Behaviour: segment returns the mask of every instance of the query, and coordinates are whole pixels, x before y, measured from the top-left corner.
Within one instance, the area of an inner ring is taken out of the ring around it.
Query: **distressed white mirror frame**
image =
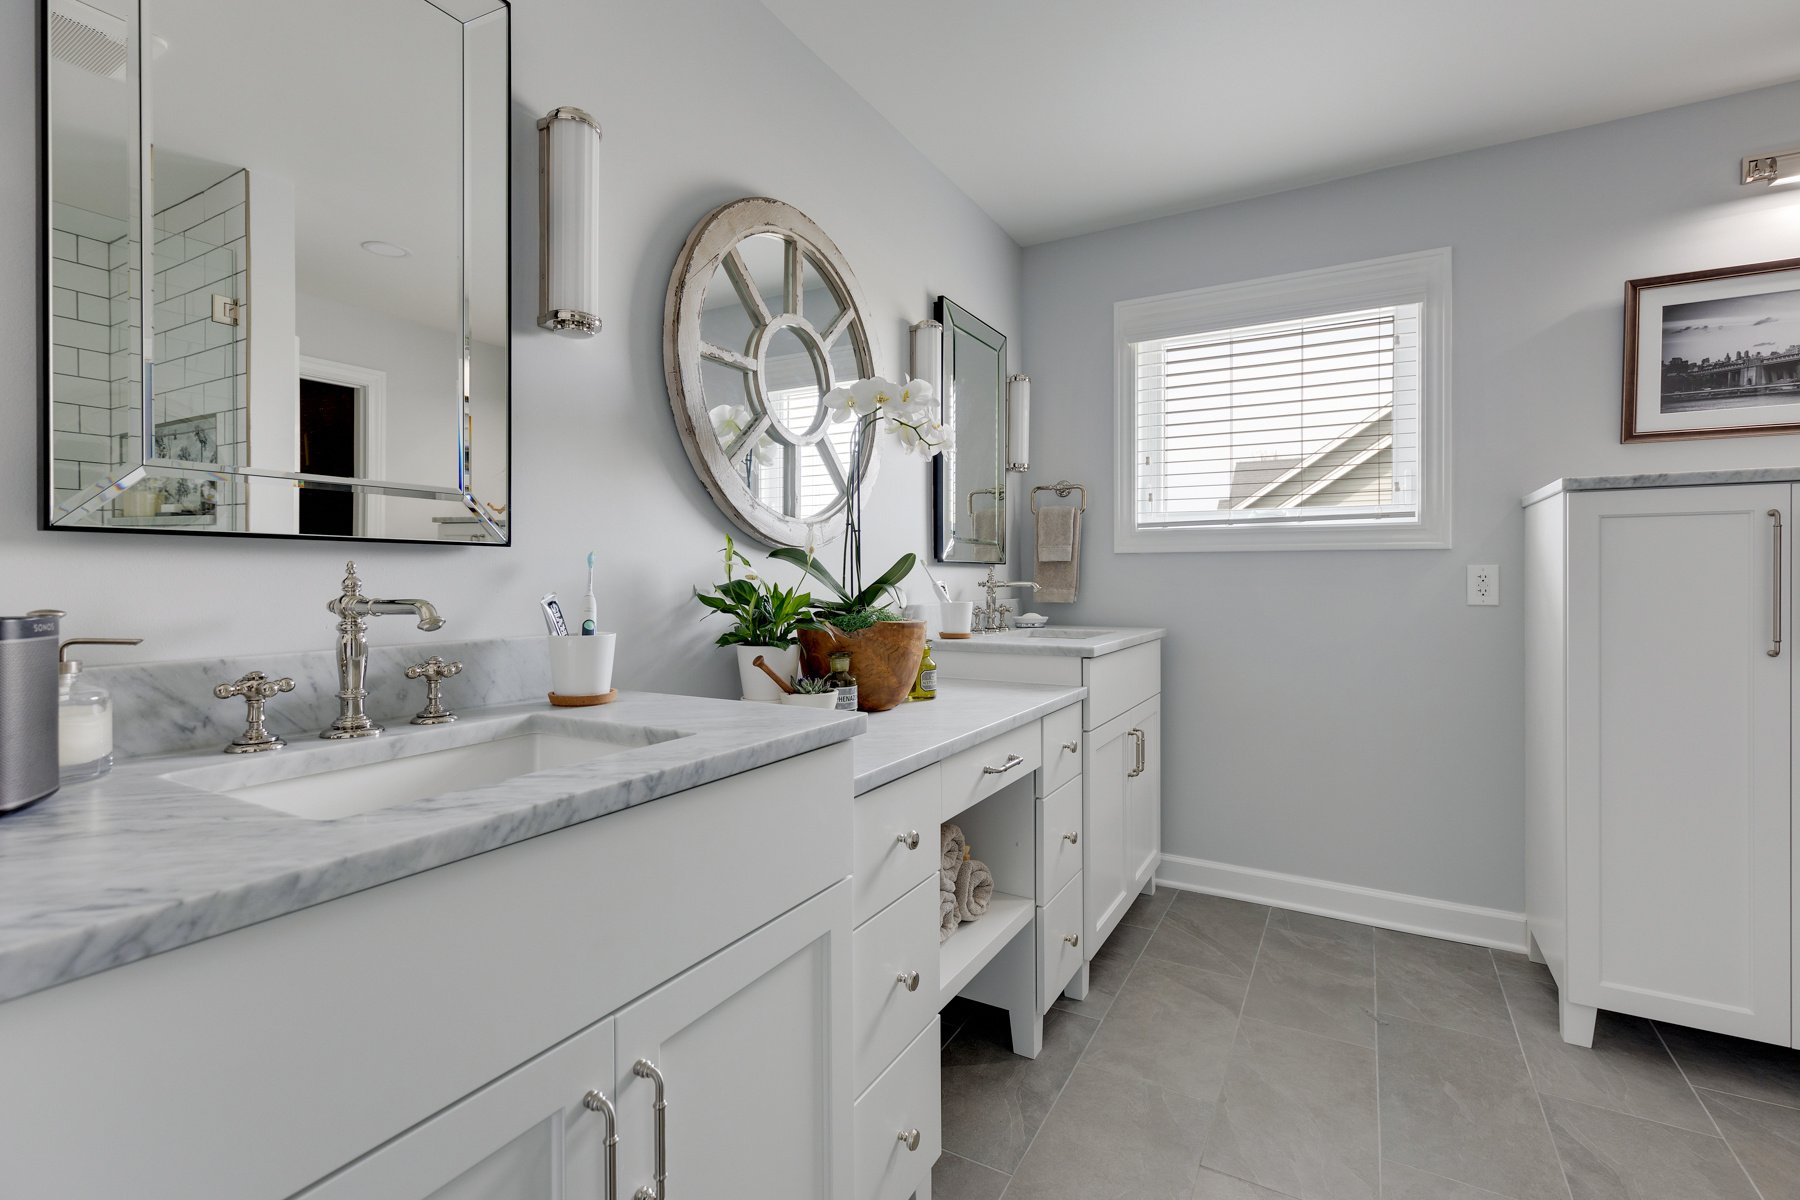
[[[665,373],[672,410],[686,453],[715,504],[742,530],[772,546],[822,545],[840,533],[849,470],[827,438],[832,423],[822,418],[797,431],[771,415],[765,372],[771,339],[784,330],[804,343],[827,390],[876,373],[867,302],[844,256],[818,225],[792,205],[763,196],[729,202],[707,215],[692,231],[677,260],[666,298],[664,326]],[[765,504],[751,489],[741,468],[760,440],[771,437],[792,450],[820,455],[837,491],[836,501],[814,513],[794,514]],[[747,352],[707,342],[701,330],[707,292],[711,286],[732,286],[755,325]],[[768,234],[784,242],[783,312],[774,312],[757,289],[739,248],[747,239]],[[819,273],[841,309],[825,329],[816,328],[804,312],[808,270]],[[746,403],[753,417],[750,427],[723,444],[713,428],[711,409],[721,403]],[[706,361],[739,373],[746,382],[744,396],[708,397],[702,373]],[[856,375],[845,378],[830,353],[840,339],[849,339]],[[876,439],[866,435],[861,459],[864,484],[875,474]]]

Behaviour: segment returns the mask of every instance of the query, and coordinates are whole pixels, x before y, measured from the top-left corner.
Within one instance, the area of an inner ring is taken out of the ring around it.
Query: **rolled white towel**
[[[994,889],[994,882],[991,872],[985,863],[971,859],[964,862],[957,876],[955,888],[955,900],[958,917],[964,921],[973,921],[983,916],[988,909]]]
[[[961,919],[959,915],[955,891],[953,886],[943,886],[940,890],[940,944],[948,940],[959,924]]]
[[[953,880],[965,857],[966,840],[959,826],[953,823],[946,823],[941,826],[941,869]]]

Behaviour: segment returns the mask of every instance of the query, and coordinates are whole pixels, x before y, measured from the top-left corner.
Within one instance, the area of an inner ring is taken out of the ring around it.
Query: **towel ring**
[[[1066,498],[1073,492],[1080,492],[1080,511],[1084,513],[1086,508],[1086,494],[1084,485],[1064,480],[1052,485],[1038,485],[1031,488],[1030,509],[1034,515],[1039,511],[1037,496],[1041,492],[1054,492],[1058,497]]]

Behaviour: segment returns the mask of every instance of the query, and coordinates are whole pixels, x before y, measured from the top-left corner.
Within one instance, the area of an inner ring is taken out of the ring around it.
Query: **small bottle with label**
[[[915,701],[934,700],[937,696],[937,669],[932,654],[931,643],[926,641],[916,682],[910,694],[910,700]]]
[[[858,693],[856,677],[850,673],[850,656],[848,652],[835,652],[828,657],[831,669],[827,681],[836,692],[836,710],[854,712],[858,710]]]

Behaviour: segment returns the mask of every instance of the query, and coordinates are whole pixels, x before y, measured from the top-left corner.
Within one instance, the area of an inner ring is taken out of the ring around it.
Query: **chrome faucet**
[[[1002,581],[997,579],[994,568],[990,566],[985,580],[977,585],[986,591],[986,604],[975,612],[975,632],[999,632],[1004,630],[1006,617],[1011,611],[1010,606],[997,602],[997,592],[1002,589],[1013,588],[1027,588],[1035,592],[1040,589],[1040,584],[1030,581]]]
[[[354,564],[347,562],[341,594],[327,603],[326,608],[338,617],[337,661],[339,672],[339,716],[320,736],[325,739],[343,739],[376,736],[383,730],[370,719],[364,710],[367,659],[366,618],[381,615],[412,614],[417,616],[419,630],[432,631],[442,628],[445,622],[430,603],[421,599],[375,599],[363,595]]]

